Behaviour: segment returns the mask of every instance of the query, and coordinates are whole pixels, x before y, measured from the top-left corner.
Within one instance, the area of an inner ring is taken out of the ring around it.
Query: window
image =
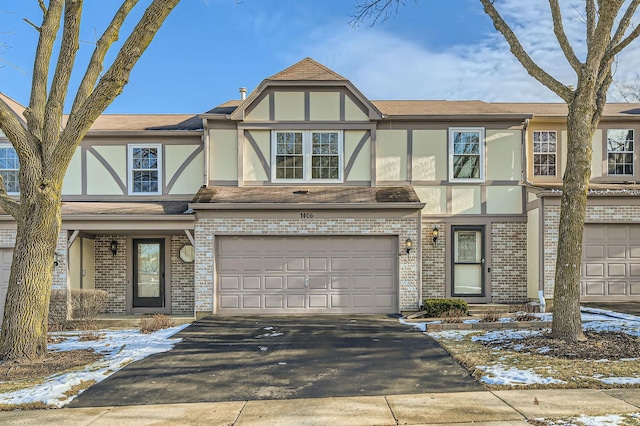
[[[129,194],[157,195],[161,194],[161,145],[148,145],[129,145]]]
[[[7,193],[12,194],[19,194],[19,162],[17,154],[13,146],[7,145],[0,145],[0,174],[3,179]]]
[[[634,155],[634,131],[630,129],[609,129],[607,132],[607,153],[608,175],[634,175],[633,167]]]
[[[534,176],[556,176],[557,144],[557,133],[554,131],[533,131],[533,172]]]
[[[272,176],[275,181],[324,182],[340,182],[342,178],[342,133],[334,131],[274,131],[274,139],[275,149],[273,149],[272,168]]]
[[[478,128],[452,128],[449,135],[450,147],[449,145],[450,158],[449,179],[458,181],[480,181],[484,179],[484,172],[483,168],[484,156],[484,129]]]

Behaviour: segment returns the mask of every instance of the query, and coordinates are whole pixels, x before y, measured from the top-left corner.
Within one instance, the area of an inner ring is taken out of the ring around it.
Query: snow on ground
[[[518,369],[514,367],[507,367],[501,364],[495,364],[497,365],[483,366],[477,366],[477,368],[485,371],[488,375],[481,377],[481,382],[488,384],[512,385],[533,384],[562,384],[567,382],[556,379],[541,376],[529,369],[525,370]]]
[[[64,339],[60,342],[48,345],[50,351],[65,351],[91,348],[96,352],[104,355],[103,359],[78,371],[48,377],[43,383],[34,387],[8,393],[0,394],[0,404],[17,404],[39,402],[53,406],[60,407],[65,405],[72,401],[78,394],[70,395],[64,394],[75,386],[88,381],[100,382],[130,363],[144,358],[152,354],[171,350],[180,339],[170,339],[174,334],[186,328],[189,324],[163,329],[150,334],[143,334],[134,329],[120,330],[100,330],[91,333],[101,336],[99,340],[80,341],[81,337],[87,333],[74,331],[68,332],[52,333],[50,337]]]

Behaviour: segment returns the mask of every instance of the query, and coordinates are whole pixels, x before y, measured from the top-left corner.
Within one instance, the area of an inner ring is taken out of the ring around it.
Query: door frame
[[[157,313],[166,314],[171,314],[171,256],[172,248],[170,235],[163,235],[152,234],[148,235],[128,235],[126,244],[127,254],[127,314],[153,314]],[[163,240],[164,244],[164,253],[163,257],[164,269],[164,282],[163,291],[164,295],[161,307],[134,307],[133,290],[134,280],[134,259],[135,253],[134,240]]]
[[[447,260],[446,298],[455,298],[464,300],[468,303],[491,303],[490,261],[489,238],[487,238],[487,224],[462,225],[452,224],[448,228],[446,246]],[[453,292],[455,259],[453,250],[455,246],[454,242],[455,232],[461,230],[480,231],[481,235],[481,257],[484,261],[481,274],[482,284],[482,293],[479,295],[455,295]]]

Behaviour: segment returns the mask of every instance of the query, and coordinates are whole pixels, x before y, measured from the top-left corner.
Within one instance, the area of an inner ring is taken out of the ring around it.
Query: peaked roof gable
[[[269,80],[275,80],[296,81],[300,80],[311,81],[347,81],[347,79],[338,74],[321,64],[311,58],[306,58],[266,79]]]

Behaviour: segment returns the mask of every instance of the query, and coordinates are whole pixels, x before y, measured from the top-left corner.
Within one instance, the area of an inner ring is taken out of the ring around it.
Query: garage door
[[[587,224],[585,228],[581,277],[581,299],[587,301],[640,300],[640,225],[619,225]]]
[[[217,314],[227,315],[251,313],[260,314],[327,313],[393,313],[398,311],[397,256],[397,237],[371,236],[361,237],[219,237],[217,250],[218,282],[216,292]]]
[[[13,249],[0,249],[0,325],[2,322],[5,302],[8,286],[13,253]]]

